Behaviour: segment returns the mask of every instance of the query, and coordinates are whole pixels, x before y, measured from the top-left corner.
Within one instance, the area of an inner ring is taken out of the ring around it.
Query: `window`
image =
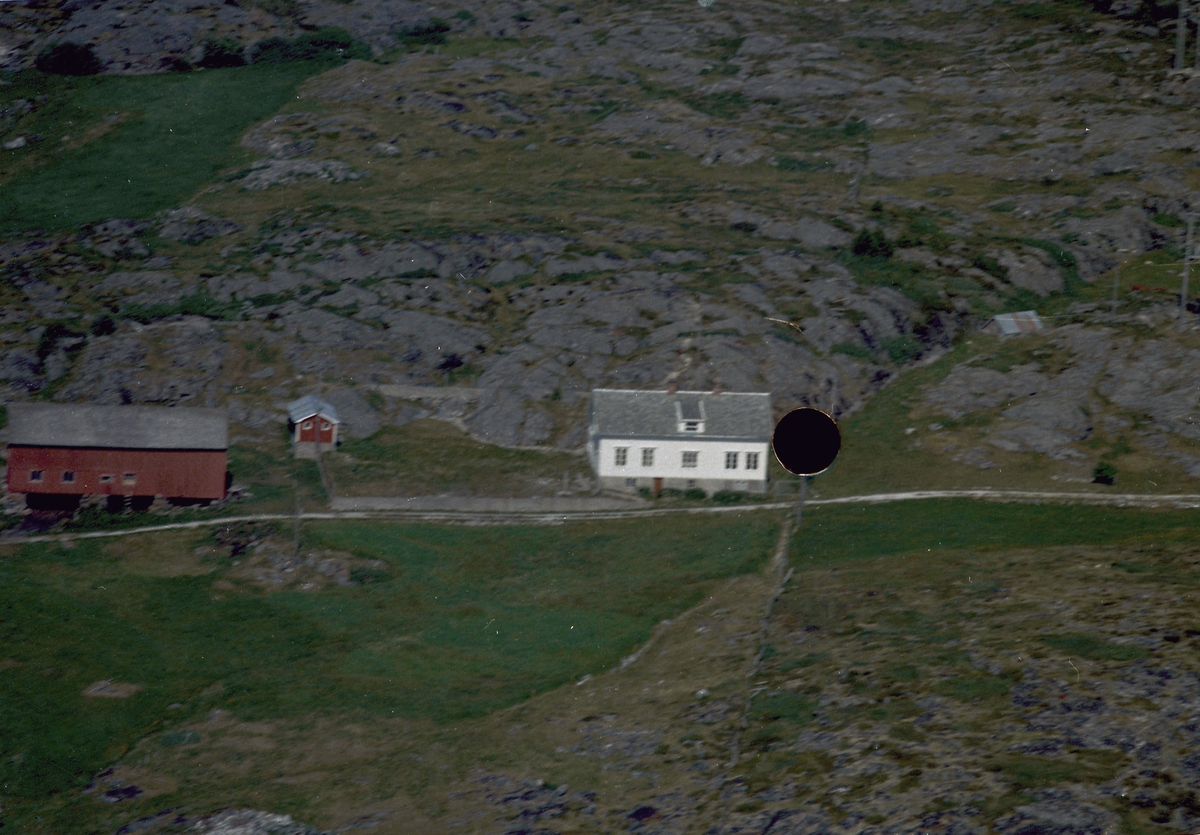
[[[759,453],[755,452],[747,452],[746,455],[745,468],[749,470],[757,470],[758,468]]]
[[[32,482],[43,482],[44,471],[40,470],[33,470],[30,472],[29,481]]]
[[[636,487],[637,482],[636,478],[625,478],[625,485],[628,487]]]
[[[136,473],[124,473],[122,481],[126,485],[132,485],[136,483],[137,475]]]
[[[682,451],[682,468],[696,468],[698,465],[698,451]]]
[[[654,460],[654,448],[642,448],[642,467],[649,467],[653,466]]]
[[[692,479],[688,479],[686,483],[686,489],[694,489],[696,486],[696,480]]]
[[[322,421],[321,424],[321,431],[327,431],[332,427],[328,422]]]
[[[684,432],[698,432],[700,428],[700,423],[697,421],[686,421],[684,424]]]
[[[114,476],[110,474],[105,474],[100,476],[100,483],[105,484],[112,483],[114,479]]]
[[[314,423],[310,420],[303,422],[301,428],[304,430],[310,430]]]
[[[74,483],[76,475],[75,471],[64,471],[62,475],[62,483]]]
[[[626,466],[627,462],[627,458],[628,448],[618,447],[614,449],[615,455],[614,461],[616,466]]]
[[[737,452],[725,452],[725,469],[737,469],[739,453]]]

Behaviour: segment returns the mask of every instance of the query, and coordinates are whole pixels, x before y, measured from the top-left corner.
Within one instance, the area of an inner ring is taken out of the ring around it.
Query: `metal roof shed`
[[[1042,321],[1035,310],[1031,310],[1000,314],[992,318],[983,328],[985,332],[1003,335],[1011,335],[1034,332],[1041,332],[1044,328]]]

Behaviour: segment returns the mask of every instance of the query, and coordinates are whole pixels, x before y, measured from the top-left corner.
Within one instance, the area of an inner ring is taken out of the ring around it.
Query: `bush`
[[[891,361],[898,365],[904,364],[915,360],[921,356],[922,347],[919,341],[911,335],[901,335],[882,340],[881,345],[887,353]]]
[[[1009,275],[1008,268],[1000,264],[996,259],[989,256],[981,255],[977,255],[972,259],[971,266],[981,270],[1001,280],[1007,280]]]
[[[719,504],[735,504],[744,500],[744,494],[740,492],[723,490],[712,493],[712,501]]]
[[[323,27],[302,35],[291,41],[278,37],[268,38],[255,44],[251,51],[251,63],[280,63],[290,61],[312,61],[366,59],[371,58],[371,50],[366,44],[355,39],[349,32],[339,27]]]
[[[35,68],[46,74],[81,76],[97,74],[101,68],[101,62],[95,55],[90,45],[66,42],[52,45],[43,50],[35,60]]]
[[[1092,483],[1108,485],[1114,484],[1117,473],[1116,469],[1111,463],[1103,462],[1096,465],[1093,471],[1093,478]]]
[[[438,18],[432,18],[428,23],[402,28],[396,32],[397,39],[403,44],[407,46],[441,45],[446,42],[445,34],[451,30],[448,23]]]
[[[697,488],[691,488],[683,492],[683,497],[688,500],[693,500],[693,501],[706,499],[709,495],[703,489]]]
[[[48,325],[44,330],[40,338],[36,351],[39,360],[44,361],[56,348],[60,340],[77,338],[85,336],[62,321],[56,321]],[[81,344],[76,348],[82,348]]]
[[[840,353],[860,360],[869,361],[874,359],[874,354],[870,349],[864,346],[852,343],[840,343],[830,347],[830,353],[835,354]]]
[[[103,336],[110,335],[116,332],[116,324],[114,319],[110,316],[106,314],[101,316],[92,323],[90,329],[93,336]]]
[[[246,62],[243,56],[243,45],[235,39],[227,38],[205,40],[203,47],[203,54],[197,65],[204,68],[214,69],[243,66]]]
[[[863,228],[855,238],[852,245],[853,254],[861,257],[884,258],[891,258],[894,249],[892,244],[880,229],[870,230]]]

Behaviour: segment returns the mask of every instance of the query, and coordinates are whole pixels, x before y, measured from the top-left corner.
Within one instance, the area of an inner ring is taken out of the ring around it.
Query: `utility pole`
[[[1119,257],[1114,272],[1114,278],[1111,305],[1111,315],[1115,318],[1118,301],[1119,280],[1121,263]]]
[[[1187,299],[1189,272],[1190,262],[1192,258],[1193,238],[1195,217],[1194,213],[1188,213],[1188,223],[1184,259],[1179,307],[1179,315],[1182,320],[1185,316]]]
[[[1184,69],[1184,56],[1186,45],[1187,24],[1186,13],[1186,0],[1178,0],[1178,15],[1176,45],[1175,70],[1180,71]]]

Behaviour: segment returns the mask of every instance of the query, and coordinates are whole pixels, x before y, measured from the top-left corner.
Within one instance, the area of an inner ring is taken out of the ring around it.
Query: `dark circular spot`
[[[826,470],[833,462],[839,452],[841,443],[840,432],[835,421],[826,413],[810,407],[802,407],[794,410],[785,415],[776,426],[772,440],[773,449],[778,461],[788,472],[798,475],[816,475]]]

